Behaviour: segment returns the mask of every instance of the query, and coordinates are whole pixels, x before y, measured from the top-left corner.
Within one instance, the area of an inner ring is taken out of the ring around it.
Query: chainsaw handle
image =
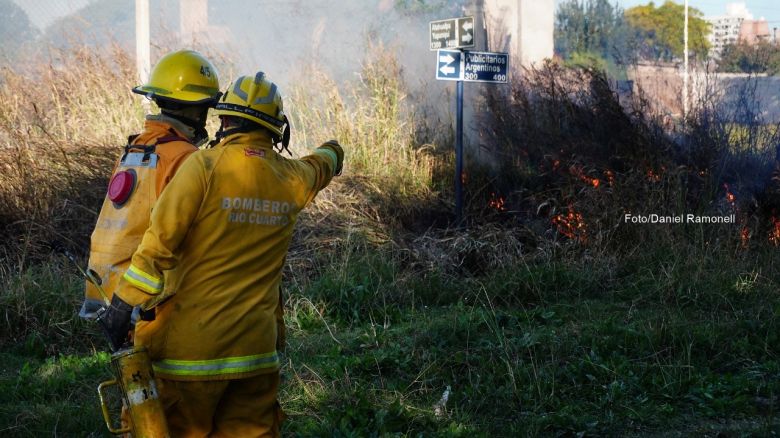
[[[108,406],[105,400],[103,390],[109,386],[118,385],[119,382],[115,379],[107,381],[105,381],[99,384],[97,389],[100,402],[105,423],[110,433],[115,435],[119,435],[131,432],[131,427],[129,426],[119,429],[113,429],[112,423],[109,412]]]

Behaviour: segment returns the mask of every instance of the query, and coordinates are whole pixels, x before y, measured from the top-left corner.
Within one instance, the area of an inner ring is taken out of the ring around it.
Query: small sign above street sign
[[[508,83],[508,54],[504,53],[451,50],[438,50],[437,55],[437,65],[436,80],[447,80],[473,82]]]
[[[473,17],[462,17],[443,20],[433,21],[429,23],[430,35],[430,50],[474,47],[474,21]]]
[[[475,47],[474,36],[474,21],[473,17],[464,17],[458,19],[458,35],[459,33],[458,42],[458,47]]]
[[[437,65],[436,80],[462,80],[462,52],[457,50],[439,50],[437,53]]]

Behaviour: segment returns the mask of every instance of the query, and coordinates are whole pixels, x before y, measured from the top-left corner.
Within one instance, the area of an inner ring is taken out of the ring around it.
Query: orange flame
[[[592,178],[586,174],[581,166],[572,166],[568,169],[572,175],[576,176],[583,182],[594,187],[594,188],[598,188],[600,184],[600,180],[597,178]]]
[[[771,220],[773,226],[770,230],[768,238],[770,242],[775,246],[780,246],[780,219],[772,215]]]
[[[646,174],[648,181],[656,183],[661,181],[661,176],[658,172],[657,174],[652,168],[648,170]]]
[[[611,187],[614,185],[615,175],[613,171],[609,170],[605,170],[604,173],[605,176],[609,186]]]
[[[749,241],[751,237],[751,232],[749,227],[748,226],[744,226],[741,230],[740,235],[742,248],[747,248]]]
[[[489,201],[488,206],[502,212],[508,211],[505,205],[505,198],[500,196],[496,196],[496,193],[491,193],[491,198]]]
[[[724,183],[723,186],[726,192],[726,198],[728,202],[734,206],[736,199],[735,195],[734,194],[730,192],[729,185],[726,183]]]
[[[587,226],[581,213],[575,211],[573,207],[569,205],[567,213],[555,215],[551,220],[559,232],[570,239],[585,243],[587,236]]]

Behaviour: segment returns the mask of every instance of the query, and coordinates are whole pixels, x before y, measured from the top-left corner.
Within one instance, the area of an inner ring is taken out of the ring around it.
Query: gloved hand
[[[340,175],[343,168],[344,153],[343,149],[337,140],[330,140],[319,146],[322,148],[327,148],[331,150],[336,153],[337,159],[337,163],[336,170],[334,174],[336,176]]]
[[[98,322],[103,330],[109,342],[110,349],[114,352],[123,347],[128,340],[131,322],[132,307],[121,299],[116,293],[112,298],[110,306],[106,309],[102,309],[98,314]]]

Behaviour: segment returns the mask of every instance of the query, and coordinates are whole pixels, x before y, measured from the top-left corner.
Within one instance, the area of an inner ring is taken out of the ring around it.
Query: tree
[[[624,60],[628,58],[633,58],[632,53],[631,31],[624,18],[623,10],[616,5],[614,6],[607,0],[569,0],[560,5],[556,13],[555,34],[555,45],[556,53],[563,58],[567,59],[598,56],[605,61],[611,61],[617,58]]]
[[[26,13],[18,6],[10,0],[0,0],[0,39],[3,43],[0,47],[0,57],[5,58],[13,57],[20,51],[22,47],[31,42],[38,36],[38,31],[31,23]]]
[[[732,73],[766,73],[772,75],[776,75],[780,74],[780,47],[767,42],[761,42],[752,45],[740,40],[737,44],[728,45],[724,48],[718,66],[718,71]]]
[[[683,56],[684,46],[684,24],[685,6],[667,0],[662,6],[658,7],[652,2],[646,5],[633,7],[625,11],[625,15],[629,24],[635,29],[641,56],[646,59],[651,59],[669,61]],[[689,8],[689,51],[695,58],[702,59],[706,58],[709,47],[707,36],[709,32],[709,24],[703,18],[703,13],[695,8]]]

